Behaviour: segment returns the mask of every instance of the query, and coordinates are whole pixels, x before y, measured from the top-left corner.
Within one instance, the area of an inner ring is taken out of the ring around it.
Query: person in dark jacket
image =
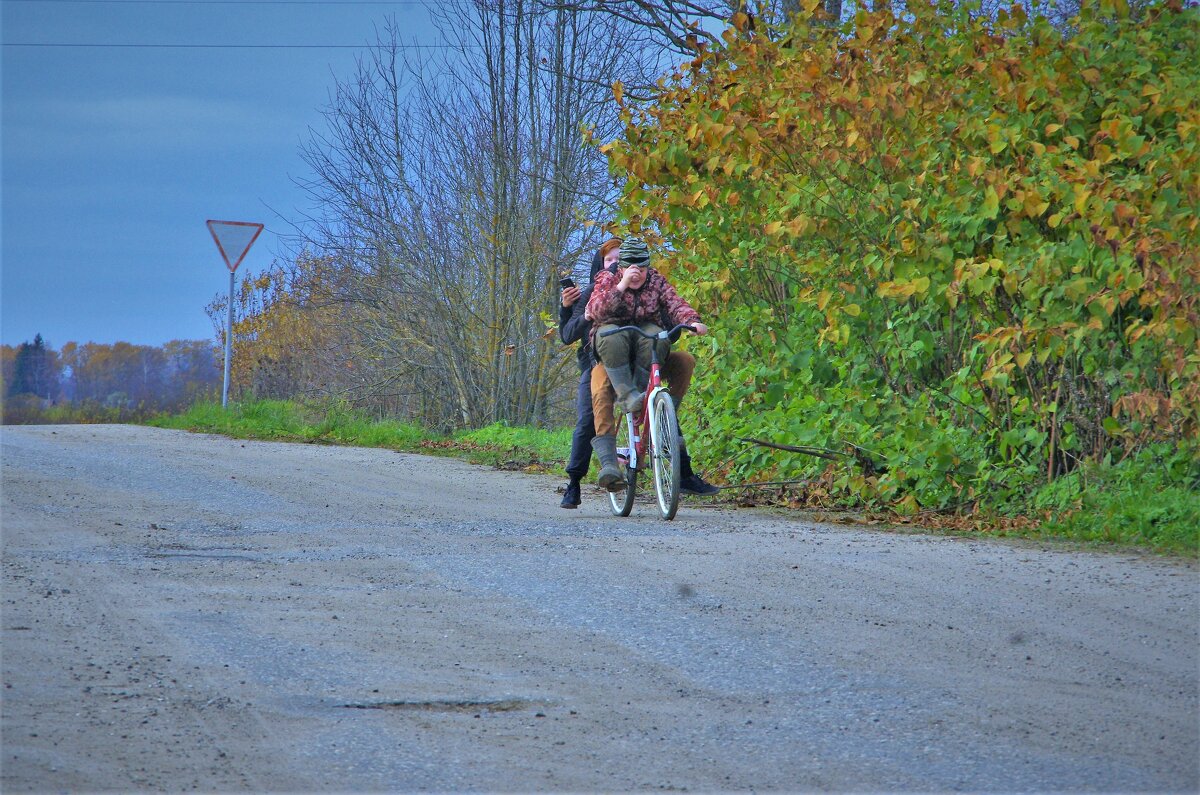
[[[620,241],[612,238],[600,247],[593,257],[589,284],[586,288],[568,287],[563,289],[559,317],[559,334],[564,345],[579,342],[577,357],[580,373],[577,395],[577,421],[573,432],[571,449],[566,470],[570,479],[563,496],[561,507],[571,509],[577,508],[581,501],[580,483],[588,473],[593,452],[591,442],[595,435],[590,383],[594,361],[590,338],[591,322],[585,319],[583,311],[587,305],[597,273],[604,267],[606,257],[610,258],[615,269]]]
[[[564,287],[559,313],[559,335],[564,344],[580,343],[577,358],[581,373],[577,395],[577,421],[572,438],[572,445],[566,470],[570,479],[560,506],[569,509],[577,508],[581,502],[580,483],[588,473],[593,452],[591,442],[596,434],[591,391],[592,372],[597,363],[591,344],[592,323],[584,317],[597,275],[602,269],[615,271],[619,260],[619,249],[622,241],[614,238],[605,242],[593,257],[589,285],[581,290],[577,287]],[[684,351],[672,351],[663,367],[663,375],[673,392],[686,393],[695,365],[695,357]],[[681,448],[681,490],[686,493],[711,496],[719,491],[693,471],[685,443]]]

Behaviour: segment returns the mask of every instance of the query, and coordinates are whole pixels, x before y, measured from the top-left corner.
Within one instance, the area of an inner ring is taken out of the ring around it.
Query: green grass
[[[477,463],[520,469],[561,472],[570,448],[571,429],[551,430],[511,427],[498,423],[481,429],[461,432],[452,436],[440,435],[414,424],[390,420],[371,419],[343,403],[310,404],[287,401],[264,400],[251,402],[231,403],[227,410],[215,402],[198,403],[182,414],[157,416],[145,424],[159,427],[221,434],[239,438],[380,447],[404,451],[452,455]]]
[[[1086,466],[1043,487],[1034,493],[1030,502],[1034,512],[1044,516],[1038,533],[1094,544],[1141,547],[1158,552],[1196,557],[1200,554],[1200,460],[1187,450],[1160,445],[1148,448],[1126,461],[1103,466]]]
[[[560,471],[569,454],[572,428],[549,430],[524,427],[512,427],[502,423],[495,423],[480,429],[460,432],[454,436],[455,441],[474,450],[477,462],[511,467],[522,462],[528,462],[521,468],[537,468],[546,471]]]
[[[305,404],[288,401],[266,400],[231,404],[227,410],[215,402],[199,402],[180,415],[162,415],[146,423],[158,427],[224,434],[239,438],[327,443],[414,450],[436,436],[417,425],[388,420],[373,421],[343,404]]]

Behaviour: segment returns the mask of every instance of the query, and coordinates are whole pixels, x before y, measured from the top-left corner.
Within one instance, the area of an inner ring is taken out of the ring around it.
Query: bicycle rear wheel
[[[635,436],[635,427],[632,414],[627,414],[619,421],[616,441],[618,464],[625,478],[626,484],[623,489],[607,492],[613,514],[619,516],[628,516],[631,512],[635,498],[638,473],[634,440]]]
[[[677,511],[680,493],[680,453],[674,404],[667,390],[661,390],[655,395],[652,406],[651,429],[651,452],[658,505],[662,517],[667,520],[673,519]]]

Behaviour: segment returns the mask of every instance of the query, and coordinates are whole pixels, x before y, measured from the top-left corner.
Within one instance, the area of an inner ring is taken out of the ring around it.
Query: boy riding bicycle
[[[698,336],[707,333],[707,327],[699,321],[699,315],[656,270],[649,267],[649,253],[644,241],[629,237],[621,245],[617,272],[602,271],[597,275],[585,315],[593,324],[593,349],[606,370],[619,404],[627,411],[639,411],[644,397],[642,389],[651,361],[650,345],[658,345],[658,361],[666,361],[670,346],[668,340],[650,341],[628,332],[602,337],[597,333],[615,326],[635,325],[650,333],[661,331],[660,322],[666,319],[672,326],[683,322],[693,326]],[[597,415],[597,436],[591,441],[602,466],[598,484],[604,488],[614,487],[623,480],[617,464],[615,445],[615,427],[610,423],[602,423]]]

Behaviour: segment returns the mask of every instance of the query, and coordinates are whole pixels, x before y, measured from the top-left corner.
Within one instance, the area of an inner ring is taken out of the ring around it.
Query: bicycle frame
[[[638,470],[641,462],[646,460],[648,444],[652,437],[650,418],[654,398],[660,391],[667,391],[661,380],[661,365],[656,361],[652,361],[649,379],[641,410],[635,414],[627,414],[624,420],[631,424],[631,438],[634,442],[634,446],[628,457],[628,465],[631,469]]]

